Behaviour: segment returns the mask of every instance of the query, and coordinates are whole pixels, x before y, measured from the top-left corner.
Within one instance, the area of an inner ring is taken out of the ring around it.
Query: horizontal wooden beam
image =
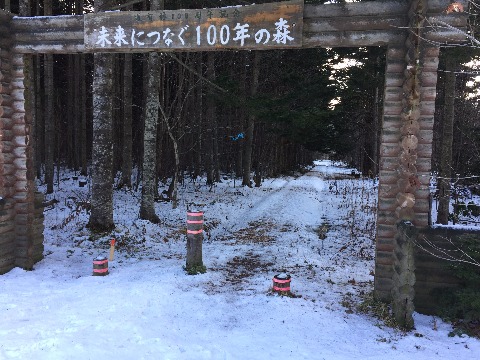
[[[326,18],[339,17],[374,16],[381,18],[382,16],[401,15],[407,15],[410,6],[408,1],[404,0],[384,0],[382,1],[376,1],[360,2],[333,4],[317,5],[305,5],[304,10],[304,19],[325,17]],[[427,16],[444,13],[451,2],[450,0],[428,0]],[[467,8],[468,0],[458,0],[456,1],[462,3],[465,9]]]
[[[52,42],[48,43],[46,42],[42,44],[38,43],[32,44],[16,44],[14,48],[17,53],[24,54],[45,54],[49,53],[54,54],[66,54],[83,53],[85,52],[85,48],[82,41],[81,43],[75,42],[66,43],[66,42],[61,43],[57,42]]]
[[[63,15],[61,16],[50,16],[28,17],[15,17],[13,21],[13,28],[15,32],[49,31],[54,32],[58,32],[79,29],[83,31],[84,25],[84,15]]]
[[[303,47],[345,47],[403,45],[405,39],[408,22],[407,14],[409,3],[404,0],[390,0],[388,1],[378,1],[321,5],[305,5],[304,12]],[[15,50],[20,53],[72,53],[85,52],[83,31],[84,27],[84,17],[80,15],[31,17],[13,17],[11,24]],[[445,10],[449,4],[450,0],[429,0],[428,17],[425,23],[426,28],[425,38],[436,45],[458,43],[466,40],[461,32],[437,25],[433,26],[429,19],[434,18],[461,30],[465,29],[467,18],[464,14],[446,14]],[[0,17],[12,15],[0,10]],[[134,52],[149,51],[135,48]],[[121,51],[128,52],[133,50],[126,49]],[[194,51],[191,49],[185,49],[181,51]]]
[[[24,32],[20,32],[14,33],[12,37],[14,42],[17,44],[34,43],[38,43],[40,44],[52,42],[57,42],[71,41],[82,42],[83,36],[84,35],[83,30],[78,30],[74,31],[67,31],[62,33],[62,37],[59,39],[58,33],[54,32],[36,32],[38,31],[28,33]]]
[[[341,16],[333,18],[327,17],[305,19],[304,26],[304,32],[311,32],[342,31],[354,31],[389,30],[395,30],[406,27],[408,23],[408,19],[406,15],[392,15],[390,16],[383,16],[380,18],[377,16],[359,16],[353,17]]]
[[[425,39],[432,45],[438,46],[447,45],[451,45],[464,44],[466,40],[468,40],[466,35],[461,32],[448,29],[431,29],[425,33]]]
[[[408,3],[403,0],[391,1],[360,2],[352,3],[333,4],[321,5],[305,5],[304,10],[304,19],[312,18],[327,17],[327,18],[349,16],[347,17],[362,16],[378,16],[380,13],[387,16],[400,14],[405,15],[408,10]]]
[[[366,31],[318,32],[304,33],[303,44],[303,48],[318,47],[352,47],[375,46],[385,46],[395,44],[403,44],[405,41],[405,32],[400,30],[394,31]]]

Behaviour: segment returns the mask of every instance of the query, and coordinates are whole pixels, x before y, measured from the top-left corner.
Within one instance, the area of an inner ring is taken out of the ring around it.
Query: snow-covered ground
[[[110,236],[92,237],[84,228],[89,218],[84,206],[88,200],[88,187],[81,187],[67,172],[53,195],[59,202],[45,211],[45,257],[30,273],[17,268],[0,277],[0,359],[199,359],[430,359],[480,359],[480,341],[469,337],[448,337],[451,327],[436,318],[415,314],[416,330],[406,334],[383,325],[381,321],[354,310],[360,296],[372,290],[374,263],[374,223],[377,189],[374,180],[352,178],[351,170],[324,160],[303,176],[266,179],[261,188],[248,189],[234,186],[233,180],[227,178],[212,189],[201,183],[186,183],[180,190],[181,204],[176,210],[168,203],[157,203],[157,213],[164,221],[158,226],[138,219],[140,193],[122,190],[115,193],[115,237],[118,244],[113,261],[109,263],[110,275],[103,277],[92,277],[92,262],[95,257],[108,254]],[[189,276],[184,273],[187,204],[205,211],[204,262],[208,270],[206,274]],[[296,297],[282,297],[271,294],[272,276],[284,271],[292,275],[292,290]]]

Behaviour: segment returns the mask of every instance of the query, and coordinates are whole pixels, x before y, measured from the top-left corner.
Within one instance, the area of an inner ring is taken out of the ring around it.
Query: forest
[[[238,178],[243,186],[261,186],[263,179],[292,172],[320,157],[344,161],[372,179],[378,175],[379,141],[381,128],[385,61],[385,49],[381,47],[362,48],[321,48],[294,50],[143,53],[113,54],[29,55],[27,60],[26,99],[32,118],[37,180],[47,184],[47,194],[54,189],[56,168],[67,167],[82,176],[96,177],[92,191],[92,209],[98,209],[99,216],[92,214],[90,228],[109,229],[113,224],[105,205],[111,203],[111,187],[142,187],[141,217],[156,222],[158,218],[153,209],[154,201],[177,201],[177,184],[205,176],[207,185],[222,181],[223,177]],[[433,166],[439,177],[449,181],[439,182],[439,192],[449,198],[452,176],[469,185],[477,185],[480,172],[480,123],[476,88],[477,71],[475,67],[477,51],[475,47],[442,48],[437,89]],[[11,1],[3,0],[0,5],[22,16],[65,15],[114,10],[126,11],[187,9],[239,5],[238,1],[112,1]],[[478,7],[472,1],[470,10],[472,33],[476,28]],[[328,1],[307,1],[304,3],[324,3]]]

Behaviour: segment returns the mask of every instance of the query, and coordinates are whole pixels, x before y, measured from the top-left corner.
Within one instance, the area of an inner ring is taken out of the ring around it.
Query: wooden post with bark
[[[15,147],[13,142],[12,129],[13,123],[12,118],[13,112],[12,108],[11,87],[12,78],[11,77],[11,37],[10,24],[12,15],[4,11],[0,10],[0,119],[0,172],[2,175],[0,178],[0,275],[14,267],[16,258],[15,249],[15,202],[14,198],[15,192],[15,168],[12,151]]]
[[[414,289],[415,279],[414,242],[417,234],[417,230],[411,222],[407,221],[400,221],[397,226],[398,230],[395,239],[395,244],[393,274],[392,301],[392,309],[395,320],[400,327],[406,330],[412,329],[414,325],[413,315],[414,309],[414,299],[415,293]]]
[[[12,51],[11,23],[12,15],[0,10],[0,171],[2,175],[0,179],[0,275],[16,266],[31,270],[34,264],[43,257],[43,220],[42,207],[43,195],[35,192],[33,153],[33,143],[31,137],[31,116],[27,115],[25,111],[31,111],[31,104],[25,97],[25,73],[29,69],[25,67],[24,56]]]
[[[188,274],[193,275],[206,272],[206,268],[203,263],[202,245],[203,241],[203,225],[204,213],[201,211],[187,211],[187,247],[186,266],[185,268]]]

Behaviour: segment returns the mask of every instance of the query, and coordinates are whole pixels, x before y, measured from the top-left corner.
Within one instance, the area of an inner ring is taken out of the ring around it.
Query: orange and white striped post
[[[291,293],[290,288],[291,280],[291,276],[284,273],[276,275],[275,275],[273,279],[273,287],[272,285],[273,292],[277,293],[281,295],[290,295]]]
[[[200,269],[204,269],[203,260],[202,250],[203,234],[203,227],[204,213],[200,211],[187,211],[187,247],[186,266],[186,270],[190,273],[205,272]]]
[[[109,274],[108,267],[108,260],[106,257],[100,256],[93,260],[93,276],[105,276]]]

